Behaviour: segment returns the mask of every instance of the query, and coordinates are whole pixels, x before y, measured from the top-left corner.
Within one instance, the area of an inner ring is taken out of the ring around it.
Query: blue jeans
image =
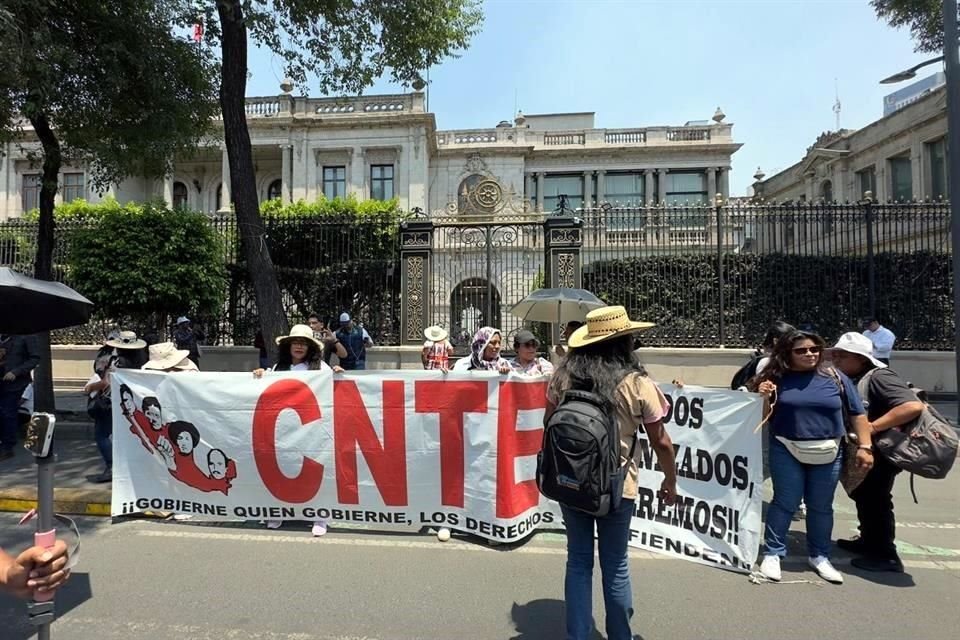
[[[0,450],[13,450],[17,442],[17,433],[19,424],[18,409],[23,390],[15,388],[10,384],[0,384]]]
[[[765,555],[785,556],[787,537],[792,518],[803,498],[807,508],[806,522],[808,555],[830,557],[833,522],[833,502],[842,464],[842,450],[832,464],[810,465],[799,462],[779,440],[771,437],[769,452],[769,463],[774,495],[768,509],[765,528]]]
[[[594,522],[596,524],[603,592],[606,614],[606,631],[609,640],[632,640],[630,621],[633,614],[632,597],[627,551],[634,500],[624,499],[616,510],[601,519],[561,505],[567,536],[567,558],[565,580],[565,599],[567,640],[585,640],[590,638],[593,629],[592,604],[592,581],[594,558]]]
[[[106,415],[98,416],[94,421],[94,434],[96,445],[108,468],[112,466],[112,413],[108,412]]]

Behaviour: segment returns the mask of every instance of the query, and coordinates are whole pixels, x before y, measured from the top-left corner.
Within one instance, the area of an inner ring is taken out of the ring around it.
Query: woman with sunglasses
[[[537,351],[540,343],[531,331],[522,328],[514,337],[513,345],[516,355],[509,363],[515,373],[528,376],[551,375],[554,371],[553,363],[544,358],[539,356]]]
[[[808,562],[821,578],[831,583],[842,584],[843,578],[829,561],[833,524],[833,500],[843,460],[840,442],[846,433],[844,412],[848,414],[861,445],[856,454],[856,465],[868,469],[873,463],[869,426],[856,388],[844,374],[824,366],[822,357],[825,343],[817,334],[793,330],[776,342],[768,365],[756,379],[756,390],[765,396],[765,413],[770,423],[769,463],[774,495],[767,512],[764,550],[759,572],[772,581],[781,580],[780,558],[786,555],[787,536],[791,521],[803,499],[807,508],[806,522]]]

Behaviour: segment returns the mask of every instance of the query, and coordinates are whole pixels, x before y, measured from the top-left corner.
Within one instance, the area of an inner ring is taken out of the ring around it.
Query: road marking
[[[86,627],[96,630],[100,638],[126,638],[141,637],[147,638],[162,637],[179,638],[193,640],[378,640],[372,636],[338,635],[334,636],[303,633],[286,633],[236,628],[212,627],[193,625],[132,621],[123,622],[111,620],[107,618],[85,618],[69,615],[56,621],[52,625],[53,633],[77,631],[77,627]]]
[[[136,530],[133,534],[141,537],[250,542],[332,545],[336,546],[429,549],[435,551],[461,551],[481,553],[507,552],[525,555],[539,555],[566,556],[566,549],[559,547],[540,546],[531,544],[515,547],[502,545],[493,547],[460,542],[441,542],[433,540],[413,540],[374,538],[363,539],[332,537],[315,538],[307,535],[250,534],[190,531]],[[944,560],[922,560],[906,559],[903,565],[908,568],[953,571],[960,571],[960,561]],[[628,555],[634,560],[681,560],[674,557],[631,548]],[[783,561],[788,564],[807,564],[807,558],[800,556],[787,556]],[[842,557],[830,560],[836,566],[849,566],[851,558]]]

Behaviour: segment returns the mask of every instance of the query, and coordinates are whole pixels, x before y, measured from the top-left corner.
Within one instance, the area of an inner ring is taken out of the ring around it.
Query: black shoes
[[[853,558],[850,565],[862,570],[872,572],[883,572],[904,573],[904,568],[903,563],[898,556],[883,558],[868,556]]]
[[[857,537],[858,538],[846,539],[839,539],[835,542],[839,548],[851,553],[858,554],[865,554],[867,550],[861,538]]]

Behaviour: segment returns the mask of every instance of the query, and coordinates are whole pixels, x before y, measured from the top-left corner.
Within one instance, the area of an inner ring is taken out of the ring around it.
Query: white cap
[[[185,316],[181,316],[176,320],[176,324],[188,323],[191,322],[189,318]]]
[[[831,350],[840,350],[865,357],[876,367],[881,368],[885,368],[888,366],[873,356],[873,343],[868,337],[856,332],[849,332],[841,335],[836,344]]]
[[[350,321],[351,319],[349,314],[345,312],[340,315],[339,320],[341,323],[345,323]]]

